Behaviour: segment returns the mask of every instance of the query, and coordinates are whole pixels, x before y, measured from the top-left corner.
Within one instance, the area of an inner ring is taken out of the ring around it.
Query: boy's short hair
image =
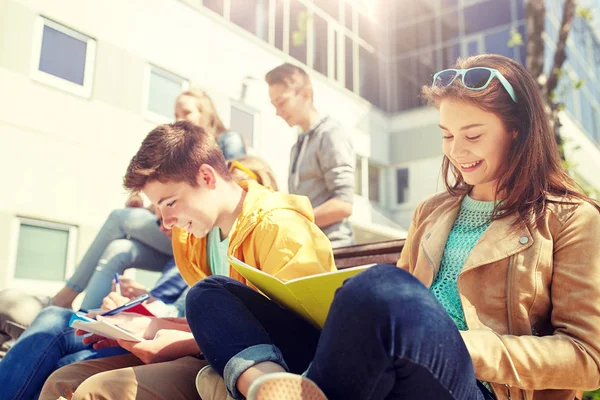
[[[157,180],[164,183],[169,181],[186,182],[193,186],[197,186],[197,176],[201,165],[208,164],[224,179],[230,182],[231,178],[223,154],[212,135],[207,133],[201,128],[187,121],[181,121],[171,124],[160,125],[149,133],[142,143],[140,148],[129,164],[124,180],[124,188],[136,192],[142,190],[148,182]]]
[[[268,72],[264,78],[268,85],[282,84],[291,89],[297,90],[303,88],[308,88],[312,91],[312,84],[309,76],[303,69],[290,63],[285,63]]]

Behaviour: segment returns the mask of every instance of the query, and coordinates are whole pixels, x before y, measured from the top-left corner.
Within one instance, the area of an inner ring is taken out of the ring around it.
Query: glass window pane
[[[283,50],[283,10],[284,4],[283,0],[275,0],[275,40],[274,38],[276,48]],[[290,29],[292,29],[292,24],[290,21]]]
[[[67,258],[69,232],[67,231],[35,226],[23,223],[20,225],[15,274],[15,278],[26,279],[61,281],[65,279],[65,273]]]
[[[174,106],[177,96],[181,93],[183,79],[178,80],[169,78],[153,69],[150,75],[150,83],[148,101],[148,110],[152,112],[163,116],[170,119],[173,119],[174,111]]]
[[[246,145],[250,147],[254,146],[253,145],[254,125],[254,113],[249,112],[244,110],[232,104],[231,109],[231,114],[230,129],[237,132],[241,134],[244,139]]]
[[[345,27],[351,30],[353,30],[353,7],[351,3],[345,3]]]
[[[409,172],[408,168],[402,168],[396,170],[396,177],[397,199],[397,203],[405,203],[407,200],[406,196],[408,187],[408,180],[409,176],[408,172]]]
[[[441,69],[449,68],[454,65],[457,59],[460,55],[460,49],[458,44],[447,46],[442,49],[442,62]]]
[[[410,24],[396,30],[394,34],[396,43],[395,49],[397,57],[398,56],[404,53],[418,48],[417,43],[418,37],[417,24]]]
[[[377,106],[380,106],[379,95],[379,65],[377,56],[360,46],[359,51],[359,94],[371,103]]]
[[[345,87],[349,90],[353,91],[353,76],[354,72],[353,65],[353,42],[351,38],[347,37],[345,39]]]
[[[380,176],[381,168],[375,166],[369,165],[368,173],[369,177],[369,200],[379,202],[380,200]]]
[[[222,16],[224,15],[224,0],[202,0],[202,4],[206,7],[212,10],[218,14]]]
[[[359,195],[362,195],[362,158],[358,156],[356,157],[355,172],[355,193]]]
[[[314,14],[314,47],[313,68],[327,77],[328,69],[328,31],[327,22],[322,18]]]
[[[472,56],[480,54],[478,40],[471,40],[473,41],[469,41],[467,47],[469,57],[470,56]]]
[[[510,23],[511,21],[510,2],[506,1],[489,0],[464,8],[465,34],[470,34],[480,32],[480,31]],[[487,16],[484,18],[481,16]]]
[[[307,60],[307,38],[308,16],[308,12],[305,6],[301,4],[296,0],[291,0],[290,5],[290,50],[289,54],[296,59],[305,64]]]
[[[263,40],[268,40],[268,0],[230,0],[231,2],[230,17],[231,21]]]
[[[43,31],[42,45],[39,66],[39,70],[43,71],[76,84],[83,85],[84,79],[87,43],[50,27],[45,25]]]
[[[513,49],[507,46],[510,39],[511,31],[507,28],[495,33],[485,35],[485,48],[487,53],[499,54],[510,58],[514,57]]]

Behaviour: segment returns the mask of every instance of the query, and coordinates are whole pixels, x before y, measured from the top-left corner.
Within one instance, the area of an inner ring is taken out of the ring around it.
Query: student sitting
[[[283,280],[335,270],[330,242],[314,223],[311,205],[307,198],[274,192],[253,181],[234,182],[223,156],[213,137],[189,122],[178,122],[174,124],[160,126],[150,133],[131,162],[125,177],[125,186],[132,191],[143,191],[160,210],[166,227],[173,227],[173,241],[175,258],[183,276],[189,284],[215,273],[206,264],[207,234],[215,229],[220,230],[220,240],[229,240],[227,253]],[[148,340],[137,343],[119,341],[120,345],[134,354],[82,362],[63,367],[49,377],[40,395],[40,399],[55,399],[61,396],[131,399],[196,398],[195,377],[200,368],[206,365],[206,361],[197,357],[200,351],[190,332],[186,320],[162,319],[143,317],[129,318],[123,314],[111,319],[121,326]],[[230,277],[219,277],[233,286],[246,288],[244,278],[230,269],[225,271]],[[94,342],[97,348],[116,344],[95,336],[84,339],[87,343]],[[183,255],[190,261],[179,263]]]

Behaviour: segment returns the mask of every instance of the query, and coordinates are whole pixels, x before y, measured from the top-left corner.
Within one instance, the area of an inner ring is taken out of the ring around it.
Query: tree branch
[[[532,75],[536,82],[540,85],[539,78],[543,74],[544,58],[544,46],[543,35],[546,9],[544,0],[528,0],[526,5],[527,41],[527,45],[526,68]]]
[[[560,71],[567,57],[566,52],[566,46],[568,37],[575,14],[576,7],[575,6],[575,0],[565,0],[561,25],[559,31],[559,35],[556,46],[553,63],[547,82],[545,89],[545,96],[549,99],[551,98],[551,94],[556,88],[558,84]],[[550,102],[552,107],[556,105]]]

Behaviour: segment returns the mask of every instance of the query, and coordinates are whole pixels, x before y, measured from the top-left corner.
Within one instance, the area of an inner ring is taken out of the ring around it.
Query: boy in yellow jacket
[[[235,183],[232,179],[222,154],[213,137],[191,123],[183,122],[160,126],[150,132],[131,161],[124,179],[124,186],[131,191],[142,191],[161,212],[164,226],[174,229],[174,253],[177,264],[207,265],[205,261],[207,244],[204,238],[215,226],[220,229],[222,240],[229,238],[228,253],[284,281],[296,278],[335,270],[331,245],[327,238],[315,224],[311,205],[308,198],[274,192],[253,181]],[[197,397],[193,378],[206,361],[198,359],[200,351],[185,319],[163,319],[123,315],[115,316],[111,321],[147,340],[138,343],[119,341],[119,345],[129,350],[138,358],[123,356],[77,363],[60,369],[47,379],[39,399],[54,399],[64,397],[136,399],[143,392],[143,398],[167,398],[172,399]],[[179,268],[189,285],[212,274],[201,267],[193,269]],[[86,341],[96,341],[96,348],[116,344],[105,339],[93,336]],[[231,269],[224,273],[238,282],[246,283],[242,277]]]

